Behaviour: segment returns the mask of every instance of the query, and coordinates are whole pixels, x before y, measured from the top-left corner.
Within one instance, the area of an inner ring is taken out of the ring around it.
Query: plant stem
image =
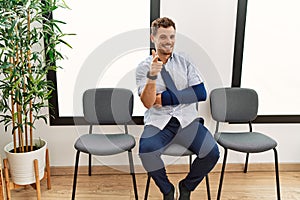
[[[13,97],[14,93],[12,89],[11,92],[11,109],[12,123],[13,127],[15,123],[14,115],[15,113],[14,105],[14,101]],[[16,153],[17,152],[16,147],[16,132],[14,128],[13,129],[12,133],[13,135],[13,139],[14,149],[14,153]],[[10,63],[13,64],[13,59],[12,57],[8,58],[10,59]],[[12,75],[12,66],[10,66],[10,71]]]
[[[27,27],[28,33],[27,38],[28,36],[28,41],[30,41],[31,28],[30,23],[30,10],[28,7],[27,14]],[[32,73],[31,68],[31,64],[30,60],[31,54],[30,48],[27,52],[28,67],[29,71],[29,76]],[[33,116],[32,109],[32,100],[30,99],[29,109],[30,123],[33,124],[33,118],[32,114]],[[33,131],[32,126],[28,127],[30,128],[30,144],[31,152],[33,149]],[[27,130],[27,123],[26,125],[25,124]]]

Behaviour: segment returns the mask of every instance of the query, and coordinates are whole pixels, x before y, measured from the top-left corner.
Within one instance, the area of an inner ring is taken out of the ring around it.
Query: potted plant
[[[47,101],[50,97],[53,89],[53,83],[46,78],[47,73],[58,68],[55,64],[57,60],[63,59],[62,54],[56,49],[57,45],[65,44],[69,46],[62,38],[66,35],[59,28],[64,22],[52,19],[49,15],[55,10],[59,8],[67,8],[66,4],[62,1],[56,0],[0,0],[0,116],[6,132],[11,130],[13,141],[4,147],[6,153],[13,182],[20,185],[27,185],[35,182],[33,167],[33,159],[38,159],[40,170],[40,178],[44,177],[45,161],[45,150],[47,145],[46,141],[39,139],[34,139],[33,131],[37,120],[41,119],[47,122],[47,115],[44,109],[50,106]],[[27,168],[33,173],[30,175],[26,175],[26,180],[24,180],[24,169]],[[40,155],[34,156],[34,158],[22,158],[40,151],[41,151]],[[29,161],[29,164],[24,164],[20,161]],[[13,161],[15,155],[17,159]],[[45,57],[49,58],[46,61]]]

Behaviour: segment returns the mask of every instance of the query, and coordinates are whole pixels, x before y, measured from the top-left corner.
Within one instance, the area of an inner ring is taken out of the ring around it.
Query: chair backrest
[[[93,125],[100,124],[126,124],[132,120],[133,104],[133,95],[132,91],[127,89],[121,88],[98,88],[94,89],[90,89],[84,92],[83,97],[83,109],[84,117],[86,121]]]
[[[258,96],[255,90],[246,88],[219,88],[213,90],[210,95],[211,113],[214,120],[221,122],[251,122],[256,118],[258,109]]]

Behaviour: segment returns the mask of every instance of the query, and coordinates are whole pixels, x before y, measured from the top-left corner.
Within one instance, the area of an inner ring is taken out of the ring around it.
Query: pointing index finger
[[[159,57],[158,56],[155,51],[155,50],[150,51],[152,52],[152,59],[153,57],[152,61],[154,62],[158,62]]]

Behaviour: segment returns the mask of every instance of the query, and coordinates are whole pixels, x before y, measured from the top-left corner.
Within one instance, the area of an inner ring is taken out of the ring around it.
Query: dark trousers
[[[161,130],[156,127],[149,125],[145,126],[144,130],[140,139],[139,154],[143,165],[163,194],[167,194],[171,190],[172,184],[168,179],[163,161],[161,158],[162,153],[167,146],[173,143],[179,144],[187,148],[196,154],[197,158],[193,161],[191,169],[184,180],[184,185],[192,192],[208,173],[213,169],[219,158],[219,149],[211,133],[200,123],[198,119],[193,121],[191,124],[184,128],[181,128],[179,121],[173,117],[171,119],[163,130]]]

